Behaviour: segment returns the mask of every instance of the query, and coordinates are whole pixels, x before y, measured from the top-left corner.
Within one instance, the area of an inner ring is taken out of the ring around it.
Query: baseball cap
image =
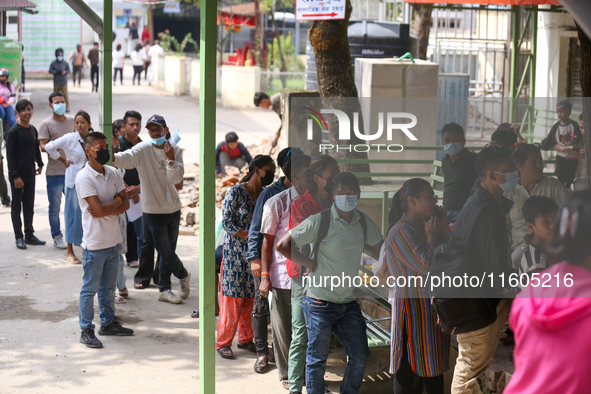
[[[149,124],[155,124],[159,126],[166,127],[168,127],[167,126],[166,122],[162,116],[158,115],[153,115],[147,120],[146,124],[146,128],[148,128]]]

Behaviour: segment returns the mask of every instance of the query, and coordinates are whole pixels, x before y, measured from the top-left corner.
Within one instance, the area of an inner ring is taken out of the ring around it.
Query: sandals
[[[119,291],[119,296],[124,298],[128,298],[129,294],[129,292],[127,288],[123,288],[125,289]]]
[[[283,379],[282,381],[282,385],[284,389],[289,391],[289,380],[287,379]]]
[[[243,343],[245,344],[238,343],[237,347],[240,349],[244,349],[254,353],[257,353],[257,351],[254,343],[252,342],[248,342],[250,343]]]
[[[223,359],[234,359],[234,355],[231,348],[229,346],[225,346],[217,350],[220,355]]]
[[[119,296],[115,296],[114,299],[114,303],[117,304],[125,304],[126,302],[127,301],[123,298]]]
[[[134,283],[134,288],[140,290],[142,290],[146,288],[142,283]]]
[[[81,264],[82,262],[81,260],[74,256],[67,256],[65,260],[72,264]]]

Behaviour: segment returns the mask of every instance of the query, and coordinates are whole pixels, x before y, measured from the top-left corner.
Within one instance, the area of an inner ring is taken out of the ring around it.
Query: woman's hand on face
[[[425,231],[427,236],[428,242],[434,242],[437,238],[440,231],[440,221],[436,216],[432,216],[427,222],[425,225]]]

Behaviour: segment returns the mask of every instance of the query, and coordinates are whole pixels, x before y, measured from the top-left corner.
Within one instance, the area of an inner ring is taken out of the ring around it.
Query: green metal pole
[[[101,102],[101,106],[99,114],[99,122],[102,132],[107,136],[107,140],[111,146],[112,134],[112,83],[111,85],[112,71],[111,67],[112,59],[112,38],[113,0],[104,0],[103,9],[103,34],[100,38],[101,44],[101,78],[100,82]]]
[[[516,91],[519,68],[519,55],[520,51],[519,44],[519,36],[520,6],[512,6],[511,14],[512,20],[512,41],[510,75],[510,86],[509,88],[510,102],[509,123],[515,123],[518,96],[519,95]]]
[[[201,394],[215,394],[215,312],[214,314],[216,293],[215,284],[215,268],[212,263],[215,259],[215,154],[216,104],[216,56],[217,34],[217,2],[207,0],[201,2],[200,51],[200,162],[199,177],[200,187],[199,210],[199,310],[200,314],[199,325],[199,385]]]
[[[529,95],[530,115],[528,125],[528,133],[530,134],[534,132],[534,128],[533,124],[535,121],[534,113],[535,103],[535,95],[536,73],[537,40],[538,22],[538,13],[537,6],[534,6],[531,12],[532,13],[531,26],[531,48],[530,75],[530,84]]]

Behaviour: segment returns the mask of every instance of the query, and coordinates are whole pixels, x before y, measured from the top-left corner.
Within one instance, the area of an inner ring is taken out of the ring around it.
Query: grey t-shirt
[[[282,116],[282,102],[281,93],[276,93],[270,97],[270,100],[272,104],[272,107],[273,111],[277,113],[281,120]]]
[[[39,127],[38,132],[38,139],[40,140],[45,139],[49,141],[53,141],[68,133],[74,132],[74,117],[65,114],[65,120],[61,121],[57,121],[52,116],[44,120]],[[48,156],[48,162],[46,168],[46,175],[52,176],[59,175],[65,175],[66,167],[61,161],[52,159]],[[58,151],[62,157],[66,157],[66,154],[60,148]]]

